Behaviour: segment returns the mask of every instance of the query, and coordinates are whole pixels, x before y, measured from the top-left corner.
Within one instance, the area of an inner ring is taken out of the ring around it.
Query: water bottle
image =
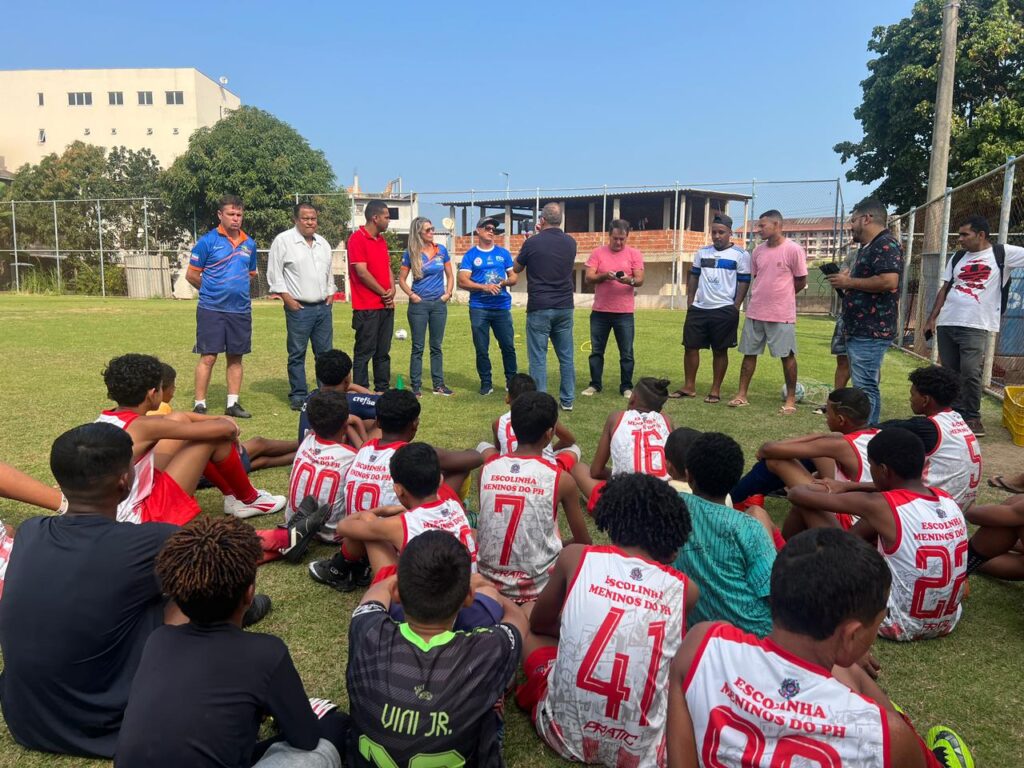
[[[403,374],[398,374],[396,381],[396,389],[401,390],[405,390],[405,380]]]

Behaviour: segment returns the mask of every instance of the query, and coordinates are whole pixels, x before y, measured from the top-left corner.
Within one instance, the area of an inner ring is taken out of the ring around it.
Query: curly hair
[[[342,350],[330,349],[316,356],[315,361],[315,376],[325,386],[335,387],[340,385],[350,373],[352,369],[352,361],[349,355]]]
[[[107,389],[108,397],[120,406],[135,407],[143,403],[149,390],[160,389],[164,372],[162,365],[156,357],[149,355],[130,353],[112,359],[102,373]]]
[[[695,439],[690,446],[686,458],[686,466],[694,487],[703,493],[713,497],[724,497],[739,481],[743,475],[744,459],[742,448],[732,437],[722,433],[706,432]]]
[[[322,390],[312,394],[307,401],[306,412],[311,427],[316,435],[323,440],[331,440],[343,430],[349,418],[348,402],[346,395],[336,391]]]
[[[935,365],[919,367],[909,373],[908,379],[920,395],[930,396],[939,406],[946,407],[951,405],[958,397],[961,385],[959,375],[950,369]]]
[[[508,383],[508,393],[509,403],[513,402],[523,393],[537,391],[536,382],[529,374],[518,373],[509,378]]]
[[[594,519],[598,529],[607,532],[613,544],[618,546],[637,547],[645,551],[655,560],[665,563],[672,562],[692,531],[690,516],[686,505],[678,493],[665,480],[644,474],[620,474],[608,481],[594,510]]]
[[[413,392],[407,389],[389,389],[379,396],[376,405],[376,414],[377,422],[382,432],[388,434],[394,434],[403,432],[415,421],[420,417],[421,409],[420,403]]]
[[[156,572],[165,593],[171,597],[190,620],[204,624],[227,620],[238,607],[247,590],[255,581],[257,566],[262,557],[261,541],[251,527],[235,517],[199,517],[169,537],[156,559]]]

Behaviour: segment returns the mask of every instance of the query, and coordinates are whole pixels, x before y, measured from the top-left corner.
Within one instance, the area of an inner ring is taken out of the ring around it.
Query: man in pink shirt
[[[783,215],[774,209],[761,214],[757,226],[759,235],[764,241],[754,249],[751,259],[751,273],[753,281],[741,339],[738,349],[744,356],[741,368],[738,393],[729,403],[730,407],[748,406],[748,388],[756,368],[757,360],[767,343],[771,356],[781,358],[787,392],[785,402],[779,413],[790,415],[796,412],[795,402],[797,377],[795,326],[796,316],[796,294],[805,288],[808,274],[805,250],[799,245],[782,235]]]
[[[349,281],[352,309],[352,326],[355,333],[353,356],[353,381],[360,386],[369,389],[368,365],[372,358],[374,389],[379,393],[388,389],[390,382],[390,348],[394,325],[394,282],[392,277],[388,247],[383,235],[389,226],[390,214],[387,205],[383,201],[375,200],[366,204],[364,211],[366,223],[351,234],[347,244],[349,268]]]
[[[634,289],[644,283],[644,262],[640,251],[626,245],[630,229],[628,221],[616,219],[611,222],[609,233],[609,245],[596,248],[587,261],[585,279],[588,284],[594,285],[594,302],[590,321],[591,353],[589,357],[590,385],[580,394],[591,396],[602,390],[604,354],[609,335],[613,330],[620,357],[620,394],[628,398],[632,395],[634,360],[633,350],[634,332]]]

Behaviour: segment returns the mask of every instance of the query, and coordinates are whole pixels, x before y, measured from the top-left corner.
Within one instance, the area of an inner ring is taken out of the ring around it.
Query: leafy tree
[[[311,148],[307,141],[291,127],[265,111],[250,107],[242,107],[210,128],[203,128],[192,134],[187,151],[177,158],[163,176],[162,185],[173,215],[180,226],[192,230],[194,220],[199,230],[216,225],[217,200],[224,194],[238,194],[246,204],[244,229],[255,238],[260,248],[267,248],[275,235],[291,226],[295,192],[316,196],[337,191],[334,173],[322,152]],[[317,197],[316,202],[321,209],[319,230],[334,246],[341,240],[348,220],[349,200],[345,195]]]
[[[844,141],[833,147],[844,163],[853,158],[855,166],[845,174],[848,180],[871,184],[882,179],[874,191],[882,200],[902,211],[925,201],[941,41],[942,0],[917,0],[910,16],[888,27],[875,27],[867,48],[878,55],[868,62],[869,76],[862,81],[863,101],[853,114],[862,124],[864,135],[859,142]],[[1024,153],[1024,0],[972,0],[961,5],[952,121],[949,184],[960,184],[1005,162],[1007,155]]]

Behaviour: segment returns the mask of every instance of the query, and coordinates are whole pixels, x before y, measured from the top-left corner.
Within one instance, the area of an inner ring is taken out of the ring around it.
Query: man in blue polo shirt
[[[193,249],[186,278],[199,292],[195,352],[200,355],[195,374],[195,396],[194,413],[206,414],[206,395],[213,368],[219,353],[224,352],[227,357],[227,406],[224,414],[237,418],[250,418],[251,414],[240,405],[239,396],[243,374],[242,356],[251,351],[251,314],[250,283],[257,270],[257,245],[241,228],[244,209],[242,200],[234,195],[226,195],[219,200],[217,215],[220,225],[200,238]]]
[[[516,285],[517,277],[513,270],[514,264],[509,251],[494,244],[499,224],[496,218],[484,217],[478,222],[476,230],[477,244],[464,254],[458,271],[458,287],[470,292],[470,316],[473,340],[476,351],[476,364],[480,382],[480,395],[487,395],[493,392],[492,371],[489,355],[490,332],[492,330],[501,350],[506,386],[510,378],[517,374],[517,361],[514,343],[514,330],[511,315],[511,296],[506,286]]]

